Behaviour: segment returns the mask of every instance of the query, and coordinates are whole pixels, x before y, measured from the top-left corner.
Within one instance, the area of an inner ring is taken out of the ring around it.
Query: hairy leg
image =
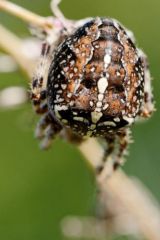
[[[143,63],[144,65],[144,98],[141,109],[140,114],[140,116],[146,118],[150,117],[154,110],[154,104],[152,92],[151,79],[149,68],[148,60],[145,54],[140,50],[139,52]]]
[[[103,170],[104,171],[107,164],[108,164],[108,160],[110,161],[111,159],[112,163],[112,171],[114,171],[118,169],[118,167],[122,165],[124,160],[123,158],[126,153],[126,152],[128,145],[131,141],[130,140],[130,132],[128,128],[124,128],[118,132],[105,138],[106,144],[107,142],[107,147],[104,153],[103,160],[102,158],[102,162],[97,168],[97,173],[99,174],[103,174]]]
[[[42,46],[41,55],[40,59],[38,63],[36,71],[33,77],[33,79],[31,85],[31,97],[34,109],[36,113],[42,114],[48,111],[46,100],[46,89],[47,85],[48,73],[49,67],[51,63],[51,57],[50,57],[52,50],[51,52],[51,47],[46,41]]]
[[[100,174],[103,170],[105,166],[105,165],[108,161],[109,157],[114,153],[116,145],[116,134],[112,134],[112,135],[105,137],[105,139],[104,139],[106,144],[103,157],[102,160],[102,161],[97,168],[97,173]]]
[[[48,113],[45,113],[47,114],[43,115],[38,123],[36,128],[35,135],[37,138],[41,139],[41,144],[40,144],[42,149],[48,149],[50,146],[53,140],[58,133],[62,130],[62,126]]]
[[[126,128],[128,129],[124,129],[116,134],[118,134],[118,150],[116,158],[115,156],[115,161],[113,166],[113,170],[115,170],[120,166],[123,164],[124,160],[123,156],[124,157],[127,153],[127,150],[128,144],[132,142],[131,140],[131,136],[130,129]]]

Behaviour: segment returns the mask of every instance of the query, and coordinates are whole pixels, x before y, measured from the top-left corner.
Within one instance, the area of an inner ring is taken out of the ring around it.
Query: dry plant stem
[[[53,26],[49,20],[48,22],[48,18],[40,16],[39,15],[32,12],[28,10],[15,4],[5,0],[0,0],[0,10],[2,10],[15,16],[21,19],[29,24],[32,24],[36,26],[44,29],[48,28],[52,28]]]
[[[143,235],[146,239],[153,240],[160,240],[160,209],[153,204],[149,199],[148,202],[144,196],[143,198],[143,193],[140,192],[132,180],[125,175],[121,169],[115,173],[109,178],[102,178],[99,175],[96,179],[100,191],[104,193],[103,195],[110,193],[114,199],[117,199],[117,203],[123,205],[126,209],[129,214],[134,218],[140,229]],[[98,163],[98,159],[103,154],[103,150],[96,140],[90,138],[89,140],[80,145],[79,149],[91,166],[95,169]],[[107,201],[107,196],[106,200]]]
[[[20,67],[25,73],[31,79],[33,72],[34,66],[35,66],[34,62],[30,59],[29,59],[21,52],[22,40],[19,38],[14,34],[3,26],[1,24],[0,26],[0,49],[1,49],[13,57],[17,63]]]
[[[139,225],[141,231],[146,239],[151,240],[160,240],[160,212],[158,207],[154,206],[154,203],[150,202],[146,204],[143,197],[141,192],[137,188],[133,181],[126,176],[121,170],[116,173],[110,178],[106,178],[103,176],[96,176],[97,183],[101,191],[107,195],[109,191],[114,197],[118,204],[123,204],[126,209]],[[27,59],[25,55],[18,50],[21,48],[21,40],[12,33],[6,29],[2,26],[0,26],[0,48],[4,50],[14,58],[22,70],[28,75],[29,79],[31,79],[32,73],[34,66],[33,62],[29,59]],[[30,12],[29,11],[3,0],[4,1],[0,0],[0,8],[21,18],[29,23],[45,28],[46,26],[46,19]],[[103,149],[102,148],[95,139],[89,139],[80,145],[79,149],[93,169],[95,170],[100,160],[103,153]]]

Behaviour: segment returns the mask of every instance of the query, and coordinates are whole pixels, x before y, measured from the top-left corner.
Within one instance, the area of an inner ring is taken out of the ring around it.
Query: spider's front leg
[[[144,65],[144,97],[142,105],[140,112],[140,116],[144,118],[146,118],[150,117],[153,112],[155,111],[154,104],[153,96],[152,92],[151,79],[152,81],[150,74],[148,60],[146,55],[140,50],[139,51],[141,58],[142,61]]]
[[[105,139],[105,144],[107,144],[107,146],[105,146],[105,148],[103,156],[102,161],[97,168],[97,170],[96,168],[98,174],[100,174],[103,170],[105,166],[105,165],[108,161],[109,157],[113,154],[115,150],[115,146],[116,136],[117,135],[114,134],[110,135],[106,137],[105,137],[104,141]]]
[[[127,150],[129,143],[131,143],[132,142],[131,137],[131,132],[129,128],[124,128],[124,129],[117,133],[118,137],[118,151],[116,156],[115,157],[115,161],[113,166],[113,170],[115,170],[119,168],[119,166],[121,166],[124,162],[124,158],[123,158],[126,154],[127,156]]]
[[[114,171],[116,170],[123,164],[124,160],[123,158],[126,153],[127,148],[129,143],[130,143],[130,130],[127,128],[125,128],[111,135],[106,137],[105,140],[107,144],[107,147],[104,153],[103,159],[101,164],[97,167],[97,173],[103,175],[103,173],[105,170],[106,166],[111,159],[112,163],[112,170],[110,171]]]

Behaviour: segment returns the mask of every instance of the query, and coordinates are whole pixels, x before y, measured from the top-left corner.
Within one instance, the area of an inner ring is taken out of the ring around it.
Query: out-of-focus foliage
[[[20,108],[13,110],[0,110],[0,144],[1,148],[0,155],[0,239],[7,240],[35,240],[64,239],[60,233],[59,222],[66,215],[87,215],[91,214],[94,206],[95,188],[93,178],[83,159],[78,152],[75,147],[68,144],[60,140],[56,140],[51,150],[47,152],[42,152],[38,147],[38,142],[33,138],[33,133],[37,118],[32,111],[30,103]],[[96,0],[64,0],[61,5],[61,8],[67,17],[77,19],[92,16],[109,16],[117,19],[134,32],[139,46],[146,52],[149,58],[151,72],[154,80],[153,83],[157,111],[151,120],[135,125],[133,129],[134,144],[130,145],[130,154],[124,168],[128,174],[138,176],[150,189],[160,201],[159,181],[160,183],[160,159],[159,155],[160,143],[159,139],[160,127],[160,113],[159,109],[160,95],[160,85],[159,81],[160,77],[160,32],[159,28],[160,14],[160,0],[154,0],[150,1],[142,0],[140,1],[136,0],[132,1],[124,0],[118,1]],[[25,37],[29,35],[25,24],[15,18],[0,12],[0,21],[20,36]],[[20,85],[29,88],[26,80],[22,74],[18,73],[6,73],[0,74],[0,87],[1,89],[7,86]],[[45,15],[50,15],[49,4],[50,1],[36,0],[31,1],[25,0],[16,0],[15,2],[38,13]]]

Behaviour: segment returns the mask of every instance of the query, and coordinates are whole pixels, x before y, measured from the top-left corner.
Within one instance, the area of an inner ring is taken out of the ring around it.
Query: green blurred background
[[[65,239],[60,232],[59,222],[65,215],[89,215],[93,213],[93,208],[95,204],[95,188],[93,176],[80,153],[72,146],[60,140],[56,140],[51,150],[43,153],[38,147],[38,143],[33,136],[34,129],[37,119],[29,103],[15,110],[0,110],[0,144],[1,148],[0,159],[0,239],[7,240],[45,240],[54,239],[58,240]],[[148,54],[153,79],[154,93],[156,101],[156,107],[158,110],[154,115],[151,120],[135,125],[133,129],[134,144],[130,145],[130,154],[124,168],[127,174],[136,176],[141,179],[156,197],[160,202],[160,160],[159,154],[160,148],[159,137],[160,133],[159,122],[160,113],[158,104],[160,100],[160,86],[159,82],[160,76],[160,30],[159,26],[160,18],[160,0],[136,0],[132,1],[126,0],[115,0],[111,1],[103,0],[63,0],[61,4],[61,8],[67,17],[75,19],[84,18],[90,16],[109,16],[117,19],[134,32],[138,45]],[[16,0],[15,2],[42,15],[46,16],[51,14],[49,7],[49,0]],[[3,23],[20,36],[25,37],[29,35],[25,24],[13,17],[0,12],[0,22]],[[27,82],[21,72],[0,74],[0,88],[2,89],[7,86],[20,85],[28,88]],[[117,239],[127,239],[122,237]]]

